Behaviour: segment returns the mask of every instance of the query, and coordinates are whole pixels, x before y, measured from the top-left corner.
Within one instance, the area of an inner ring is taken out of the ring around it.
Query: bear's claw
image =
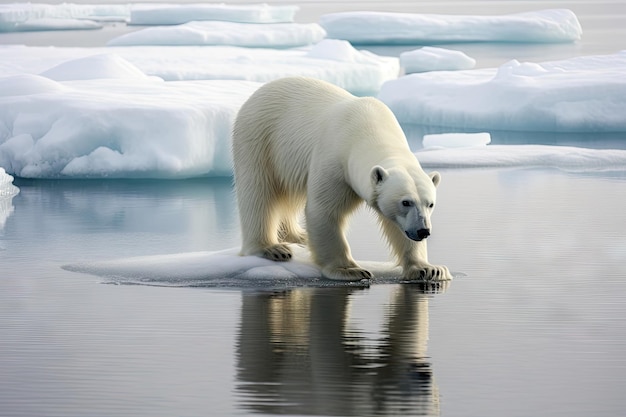
[[[422,266],[413,266],[405,270],[403,275],[405,279],[410,280],[433,281],[438,281],[451,280],[452,278],[451,274],[446,266],[430,265],[424,265]]]
[[[345,267],[343,268],[337,268],[330,270],[323,270],[322,275],[326,278],[333,280],[344,281],[359,281],[365,279],[372,279],[373,277],[372,273],[365,269],[358,267]]]
[[[283,244],[277,244],[264,249],[262,253],[262,256],[267,259],[274,261],[282,262],[289,261],[292,257],[292,251],[287,245]]]

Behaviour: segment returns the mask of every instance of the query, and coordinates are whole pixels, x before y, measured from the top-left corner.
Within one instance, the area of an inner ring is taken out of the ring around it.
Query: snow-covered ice
[[[9,172],[24,177],[44,178],[59,177],[114,177],[175,178],[231,174],[230,139],[231,124],[240,106],[260,84],[245,79],[265,81],[289,75],[307,75],[327,80],[356,93],[375,93],[385,80],[394,78],[398,70],[397,59],[388,59],[354,49],[345,41],[325,40],[312,47],[296,50],[278,50],[207,47],[170,47],[165,54],[163,47],[105,48],[34,48],[11,46],[0,48],[0,72],[9,75],[0,78],[0,165]],[[223,78],[219,80],[165,82],[159,77],[145,75],[155,73],[165,78]],[[211,66],[208,72],[202,65],[208,62]],[[242,80],[223,80],[236,77]]]
[[[448,72],[434,72],[408,75],[384,84],[378,97],[388,105],[402,123],[452,127],[461,129],[531,131],[554,132],[626,132],[626,50],[615,54],[596,56],[586,56],[544,63],[523,63],[513,60],[497,68]]]
[[[397,78],[399,71],[399,58],[377,56],[367,51],[357,51],[347,41],[325,40],[312,46],[290,49],[275,49],[216,46],[156,46],[81,48],[6,46],[0,48],[0,75],[39,74],[59,64],[88,56],[107,54],[119,55],[147,75],[157,76],[168,81],[174,80],[229,79],[265,82],[287,76],[309,76],[328,81],[359,95],[376,94],[384,82]]]
[[[416,152],[416,156],[424,168],[475,168],[498,167],[519,167],[552,168],[567,172],[626,172],[626,150],[618,149],[598,149],[563,146],[537,145],[495,145],[481,146],[477,144],[476,146],[432,149],[425,149]]]
[[[14,177],[6,173],[4,169],[0,167],[0,231],[2,231],[7,220],[14,210],[12,203],[13,197],[19,193],[19,189],[13,183]]]
[[[491,141],[491,137],[489,133],[485,132],[478,133],[456,133],[434,134],[423,135],[423,149],[434,148],[453,148],[466,147],[483,146],[489,144]]]
[[[272,289],[280,288],[307,287],[366,286],[370,284],[403,282],[400,268],[389,262],[358,262],[373,273],[374,277],[371,281],[351,282],[333,281],[322,278],[320,269],[312,261],[309,251],[303,247],[292,245],[294,257],[290,262],[275,262],[255,256],[239,256],[237,248],[214,252],[198,252],[125,258],[105,261],[84,262],[62,266],[67,270],[101,276],[111,283],[182,287],[197,287],[244,288],[248,287]],[[445,281],[431,281],[432,286],[447,285]]]
[[[81,4],[67,3],[55,4],[33,3],[0,4],[0,32],[38,30],[92,28],[101,27],[94,22],[113,21],[127,22],[138,25],[170,25],[202,20],[212,20],[248,23],[277,23],[292,22],[299,7],[287,5],[249,4],[243,5],[216,3],[176,4],[157,3],[115,4]]]
[[[449,15],[395,13],[366,11],[333,13],[321,16],[320,23],[327,32],[329,38],[348,40],[355,44],[404,44],[450,42],[473,42],[480,41],[503,42],[525,42],[548,43],[571,42],[581,39],[582,30],[576,15],[568,9],[552,9],[496,16]]]
[[[210,175],[230,175],[232,162],[230,154],[230,133],[233,120],[240,106],[261,84],[243,81],[195,81],[165,82],[152,78],[116,78],[57,82],[41,76],[27,74],[0,79],[0,165],[9,172],[24,177],[42,178],[63,177],[183,178]]]
[[[311,76],[329,81],[358,94],[375,93],[386,80],[379,97],[389,105],[401,122],[434,126],[450,126],[449,132],[531,130],[547,132],[626,132],[626,79],[626,52],[537,64],[512,61],[499,68],[415,74],[396,79],[399,60],[356,50],[346,41],[326,39],[313,46],[284,50],[225,47],[141,47],[71,48],[8,46],[0,47],[0,166],[13,175],[38,178],[73,178],[96,177],[123,178],[177,178],[231,175],[230,135],[232,122],[241,104],[264,82],[289,75]],[[626,165],[626,151],[585,149],[554,146],[488,146],[489,134],[426,136],[424,147],[444,149],[417,152],[426,167],[466,166],[539,166],[573,170],[623,170]]]
[[[281,48],[294,47],[314,44],[320,42],[326,35],[324,29],[316,23],[304,24],[294,23],[258,24],[214,21],[195,21],[179,25],[151,27],[122,35],[110,40],[106,45],[113,46],[161,45],[224,45],[254,47],[272,47]]]
[[[0,4],[0,32],[35,30],[66,29],[78,29],[81,24],[93,27],[100,27],[94,21],[125,21],[129,19],[130,13],[130,7],[126,4],[104,4],[96,5],[65,3],[59,4],[26,3],[11,3],[7,4]]]
[[[400,65],[405,74],[433,71],[460,70],[465,70],[475,68],[476,60],[459,51],[427,46],[414,50],[402,52],[399,57],[400,61]]]
[[[130,14],[130,23],[138,25],[166,25],[186,23],[192,21],[213,20],[246,23],[278,23],[293,22],[295,14],[299,8],[292,5],[244,4],[245,5],[217,3],[173,4],[149,4],[136,3],[131,5]]]
[[[78,30],[101,29],[102,25],[96,21],[83,19],[71,19],[49,18],[42,18],[38,19],[30,19],[23,22],[17,23],[12,27],[12,31],[16,32],[39,31],[62,30]]]
[[[10,198],[16,195],[20,190],[13,184],[14,177],[6,173],[4,169],[0,167],[0,199]]]
[[[538,168],[553,168],[568,172],[592,171],[597,172],[626,172],[626,150],[610,149],[597,149],[563,146],[539,145],[490,145],[491,137],[486,131],[478,133],[452,133],[423,135],[423,148],[415,153],[422,166],[428,169],[457,168],[529,167]]]
[[[93,80],[100,79],[135,79],[142,80],[151,78],[125,59],[116,54],[104,54],[100,55],[92,55],[63,62],[39,74],[46,78],[56,81]],[[151,77],[153,78],[162,81],[160,77]]]

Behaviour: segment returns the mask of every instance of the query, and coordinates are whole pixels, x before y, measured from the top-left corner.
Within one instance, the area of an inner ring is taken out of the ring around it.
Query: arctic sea
[[[247,415],[388,416],[621,416],[626,408],[626,170],[539,166],[531,167],[443,168],[429,249],[430,262],[445,264],[457,275],[453,282],[436,285],[375,284],[367,288],[303,288],[283,283],[261,287],[180,286],[166,280],[126,285],[128,281],[67,270],[62,267],[132,257],[224,250],[239,246],[239,223],[230,177],[181,180],[42,180],[15,178],[20,191],[0,213],[0,416],[238,416]],[[583,26],[583,40],[569,44],[477,43],[436,45],[461,50],[476,59],[478,68],[497,67],[512,59],[539,62],[585,55],[610,54],[626,49],[626,5],[617,1],[575,1],[303,2],[297,20],[314,23],[321,14],[351,9],[450,14],[502,14],[556,7],[573,9]],[[584,134],[499,132],[491,136],[493,144],[512,146],[542,144],[598,149],[626,149],[625,133]],[[52,45],[93,47],[130,29],[115,23],[97,31],[0,33],[0,44]],[[363,208],[351,222],[349,238],[355,259],[386,262],[389,255],[371,215]],[[363,47],[381,55],[395,56],[416,45]],[[432,130],[427,126],[404,126],[413,139]]]

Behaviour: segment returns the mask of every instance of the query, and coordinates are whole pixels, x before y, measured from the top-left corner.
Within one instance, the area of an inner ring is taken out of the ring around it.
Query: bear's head
[[[438,172],[427,174],[420,169],[410,172],[402,168],[395,168],[385,169],[380,166],[375,166],[371,172],[371,179],[373,190],[373,200],[370,205],[387,219],[395,223],[405,234],[411,240],[420,241],[428,237],[431,232],[431,222],[430,218],[436,202],[436,187],[442,178]]]

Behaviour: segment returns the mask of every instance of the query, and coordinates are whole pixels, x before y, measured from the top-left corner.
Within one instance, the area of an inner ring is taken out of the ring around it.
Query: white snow
[[[536,168],[553,168],[568,172],[626,172],[626,150],[610,149],[596,149],[566,146],[538,145],[489,145],[492,137],[486,132],[480,133],[451,133],[424,135],[423,140],[423,148],[415,153],[422,166],[428,169],[457,168],[531,167]]]
[[[215,46],[154,46],[87,48],[41,47],[9,46],[0,47],[0,75],[40,74],[59,64],[93,55],[115,54],[123,58],[147,75],[157,76],[168,81],[176,80],[227,79],[267,82],[281,77],[298,75],[313,77],[328,81],[359,95],[376,94],[384,82],[397,78],[399,71],[399,58],[383,57],[364,51],[358,51],[343,41],[325,40],[313,46],[293,49],[274,49]],[[77,65],[76,71],[85,70]]]
[[[67,29],[78,29],[80,25],[95,27],[95,21],[127,21],[130,15],[130,5],[118,4],[105,4],[95,5],[64,3],[60,4],[24,3],[10,3],[8,4],[0,4],[0,32],[32,30]],[[81,24],[80,20],[87,20]]]
[[[582,30],[575,13],[566,9],[551,9],[524,13],[494,16],[415,14],[361,11],[334,13],[321,16],[320,23],[327,32],[329,38],[342,39],[358,44],[398,44],[448,42],[472,42],[481,41],[504,42],[530,42],[545,43],[572,42],[581,39]]]
[[[240,106],[263,82],[290,75],[309,76],[327,80],[357,94],[376,94],[389,105],[401,122],[444,127],[454,134],[425,136],[423,144],[429,151],[417,152],[423,164],[434,167],[477,166],[538,166],[574,170],[626,170],[626,150],[599,150],[553,146],[491,146],[489,133],[469,134],[465,131],[626,132],[626,51],[610,55],[582,57],[538,64],[512,61],[496,69],[441,71],[410,75],[397,79],[399,60],[354,49],[347,41],[326,39],[312,46],[284,50],[222,46],[152,46],[83,48],[0,46],[0,164],[9,174],[35,178],[98,177],[129,178],[177,178],[231,175],[230,134],[233,120]]]
[[[424,135],[423,140],[423,148],[427,149],[430,148],[453,148],[468,147],[483,146],[489,144],[491,141],[491,137],[489,133],[485,132],[478,133],[456,133],[434,134]]]
[[[540,63],[523,63],[511,61],[498,68],[448,72],[434,72],[408,75],[384,84],[378,97],[388,105],[401,123],[453,127],[459,129],[559,132],[626,132],[626,51],[610,55],[577,57],[568,60]]]
[[[138,3],[131,5],[130,16],[130,23],[138,25],[166,25],[186,23],[191,21],[212,20],[246,23],[279,23],[292,22],[299,7],[290,5],[282,5],[254,4],[244,5],[217,3],[175,4],[146,4]]]
[[[400,61],[400,65],[405,74],[433,71],[452,70],[465,70],[475,68],[476,60],[459,51],[433,47],[423,47],[415,50],[402,52],[399,57]]]
[[[16,23],[12,28],[12,31],[17,32],[35,31],[56,30],[78,30],[101,29],[102,25],[96,21],[80,19],[43,18],[39,19],[30,19],[23,22]]]
[[[43,178],[64,177],[182,178],[209,175],[231,175],[232,161],[230,154],[230,134],[232,123],[238,108],[260,84],[243,81],[195,81],[165,82],[152,78],[117,78],[56,82],[35,74],[0,78],[0,165],[10,172],[23,177]]]
[[[14,177],[6,173],[4,169],[0,167],[0,199],[4,199],[12,197],[18,194],[19,190],[13,183]]]
[[[103,54],[101,55],[90,55],[85,57],[63,62],[41,73],[41,76],[57,81],[87,80],[94,79],[144,79],[151,78],[135,66],[123,58],[118,55],[110,54]],[[153,77],[157,78],[162,81],[159,77]]]
[[[253,256],[239,257],[237,248],[216,252],[197,252],[150,256],[135,257],[102,261],[88,262],[66,265],[62,268],[67,270],[91,274],[105,278],[114,283],[166,286],[234,287],[277,288],[309,286],[319,287],[328,286],[362,286],[370,284],[367,280],[360,282],[341,282],[322,279],[320,269],[312,262],[309,251],[303,247],[292,245],[294,257],[290,262],[279,263]],[[382,262],[358,262],[364,267],[369,269],[374,275],[371,284],[382,283],[401,282],[401,270],[392,263]]]
[[[0,47],[0,79],[0,165],[9,172],[23,177],[44,178],[67,177],[109,177],[176,178],[231,174],[230,135],[232,122],[240,106],[260,84],[245,79],[265,81],[289,75],[307,75],[327,80],[355,92],[375,93],[385,80],[394,78],[398,70],[397,59],[388,59],[357,51],[344,41],[326,40],[312,47],[295,50],[282,50],[206,47],[33,48],[18,46]],[[221,80],[167,81],[147,74],[155,73],[167,79],[188,78],[217,78]]]
[[[231,5],[222,3],[172,4],[159,3],[115,4],[77,4],[71,3],[53,4],[31,3],[0,4],[0,32],[35,30],[94,28],[95,21],[117,21],[140,25],[169,25],[201,20],[213,20],[249,23],[279,23],[292,22],[299,7],[287,5],[277,6],[265,4]],[[93,22],[80,22],[80,20],[89,20]]]
[[[520,167],[553,168],[568,172],[626,172],[626,150],[616,149],[596,149],[562,146],[536,145],[495,145],[479,146],[432,149],[425,149],[415,153],[423,168],[476,168],[499,167]]]
[[[19,193],[19,188],[13,185],[13,176],[6,173],[4,169],[0,167],[0,231],[2,231],[9,216],[13,213],[14,209],[12,202],[12,198]]]
[[[159,45],[224,45],[254,47],[270,47],[283,48],[309,45],[320,42],[325,36],[325,31],[317,24],[280,23],[276,24],[258,24],[212,21],[195,21],[180,25],[152,27],[125,34],[110,40],[106,45],[113,46]]]

